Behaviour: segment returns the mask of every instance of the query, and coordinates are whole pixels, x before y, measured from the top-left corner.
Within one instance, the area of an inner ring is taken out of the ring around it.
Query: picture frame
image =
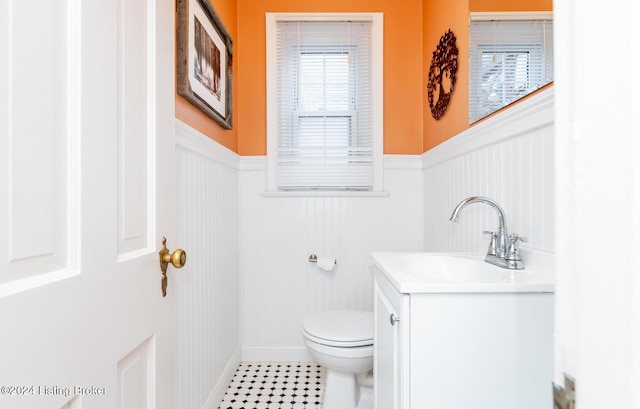
[[[208,0],[177,0],[176,7],[177,32],[176,36],[177,46],[177,65],[176,69],[177,85],[177,93],[199,109],[226,129],[232,129],[232,40],[217,14]]]

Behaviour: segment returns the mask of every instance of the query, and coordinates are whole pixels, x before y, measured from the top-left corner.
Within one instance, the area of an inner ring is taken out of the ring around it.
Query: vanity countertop
[[[551,293],[555,291],[555,282],[553,270],[553,254],[527,250],[521,254],[526,268],[522,270],[510,270],[484,262],[484,254],[470,253],[385,253],[379,252],[371,254],[373,263],[400,293]]]

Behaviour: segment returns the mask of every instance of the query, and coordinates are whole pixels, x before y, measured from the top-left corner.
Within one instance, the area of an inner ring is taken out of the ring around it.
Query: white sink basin
[[[522,257],[525,264],[525,270],[509,270],[484,262],[484,255],[478,254],[456,253],[372,253],[373,262],[399,291],[405,293],[415,293],[474,292],[554,292],[554,279],[552,271],[551,255],[534,252],[523,252]]]

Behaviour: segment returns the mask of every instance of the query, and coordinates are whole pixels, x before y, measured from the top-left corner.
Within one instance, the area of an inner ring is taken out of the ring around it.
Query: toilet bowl
[[[374,321],[373,313],[368,311],[352,310],[330,310],[316,313],[307,317],[303,323],[303,332],[304,340],[312,358],[326,369],[327,373],[326,383],[322,409],[368,409],[373,407],[371,382],[373,363],[373,343]]]

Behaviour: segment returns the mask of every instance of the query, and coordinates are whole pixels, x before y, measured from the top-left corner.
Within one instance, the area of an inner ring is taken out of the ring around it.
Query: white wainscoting
[[[493,197],[505,209],[509,229],[528,238],[527,247],[549,252],[554,250],[553,88],[475,126],[420,156],[385,155],[384,196],[266,196],[266,157],[240,157],[179,122],[176,126],[177,149],[178,241],[188,251],[189,261],[184,270],[175,274],[179,294],[180,408],[208,408],[219,402],[239,360],[291,361],[309,359],[301,334],[303,318],[316,311],[335,308],[372,309],[372,281],[368,270],[370,253],[376,251],[484,251],[488,243],[481,238],[483,230],[496,230],[496,214],[487,206],[476,205],[468,207],[457,224],[448,221],[451,211],[460,200],[472,195]],[[307,259],[311,254],[338,259],[337,267],[331,272],[321,271]]]
[[[307,315],[320,310],[346,308],[372,310],[372,281],[368,268],[370,264],[369,253],[376,251],[422,251],[422,182],[420,156],[385,156],[384,190],[389,194],[385,196],[266,196],[266,161],[264,157],[242,158],[240,177],[240,254],[242,318],[242,359],[250,361],[259,360],[299,360],[308,359],[301,332],[302,321]],[[331,272],[321,270],[307,260],[311,254],[337,259],[337,267]]]
[[[505,211],[508,231],[528,238],[528,242],[520,246],[553,253],[554,249],[554,134],[553,87],[507,110],[474,126],[422,155],[424,171],[425,233],[425,251],[486,251],[489,239],[483,239],[482,234],[485,230],[497,230],[498,223],[495,211],[488,206],[476,204],[465,208],[458,223],[448,221],[454,208],[460,201],[470,196],[486,196],[498,202]]]
[[[238,228],[239,224],[238,185],[238,170],[239,156],[180,122],[176,122],[176,178],[177,238],[175,243],[187,250],[188,260],[183,270],[171,270],[169,280],[176,280],[178,296],[178,315],[179,407],[183,409],[217,408],[240,361],[239,272]]]

